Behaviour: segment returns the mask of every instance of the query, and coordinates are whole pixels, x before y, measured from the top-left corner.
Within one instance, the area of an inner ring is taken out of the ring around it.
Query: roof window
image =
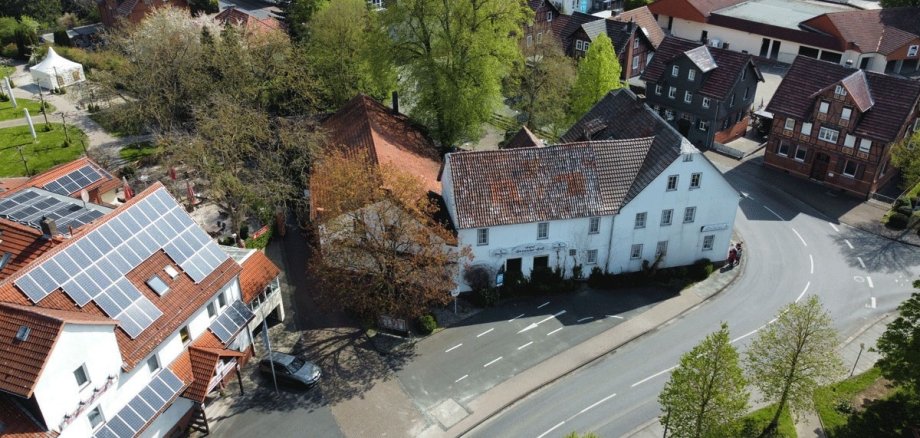
[[[179,274],[179,272],[174,268],[170,265],[167,265],[164,269],[164,271],[168,274],[171,279],[175,279]]]
[[[30,327],[23,325],[18,330],[15,337],[16,340],[21,342],[25,342],[28,338],[29,335],[31,331]]]
[[[169,291],[169,287],[159,276],[155,275],[146,281],[146,284],[156,293],[160,296],[162,296]]]

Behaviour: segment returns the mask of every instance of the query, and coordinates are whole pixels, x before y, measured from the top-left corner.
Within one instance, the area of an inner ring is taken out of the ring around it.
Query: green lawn
[[[742,419],[743,429],[742,436],[747,437],[757,437],[766,428],[775,412],[775,406],[771,405],[753,412]],[[797,437],[793,420],[787,408],[782,413],[779,420],[777,437],[793,438]]]
[[[98,124],[107,132],[111,135],[117,137],[124,137],[142,134],[141,126],[135,123],[133,124],[128,121],[118,118],[120,106],[110,108],[106,108],[90,114],[90,118]]]
[[[19,98],[17,98],[17,108],[13,107],[12,101],[0,102],[0,121],[7,120],[16,119],[25,117],[23,108],[27,108],[36,123],[41,116],[40,111],[40,102],[34,100]],[[48,107],[49,118],[55,110],[54,106],[49,104]]]
[[[70,147],[62,147],[65,141],[63,125],[51,123],[51,131],[45,132],[44,123],[36,123],[36,132],[38,136],[38,142],[33,141],[28,126],[22,126],[0,129],[0,177],[25,176],[26,172],[17,147],[22,146],[22,154],[26,160],[30,174],[33,175],[56,165],[70,161],[83,154],[83,148],[80,143],[81,138],[85,141],[85,134],[77,128],[70,126],[66,129],[71,141]]]
[[[159,152],[159,148],[148,142],[141,142],[139,143],[132,143],[122,148],[119,152],[122,159],[130,162],[137,161],[155,154]]]
[[[855,396],[868,388],[880,378],[881,374],[878,368],[873,368],[866,372],[848,379],[819,389],[815,392],[814,399],[816,409],[823,423],[830,433],[835,429],[845,425],[849,419],[850,414],[845,412]]]

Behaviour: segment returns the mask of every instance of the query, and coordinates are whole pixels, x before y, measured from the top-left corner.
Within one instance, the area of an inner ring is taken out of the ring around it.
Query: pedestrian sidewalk
[[[428,428],[421,436],[426,437],[461,436],[530,394],[599,359],[610,352],[678,317],[725,289],[741,275],[750,257],[745,257],[746,261],[737,268],[714,272],[709,278],[682,291],[679,295],[659,303],[648,310],[588,340],[534,366],[497,385],[469,402],[466,406],[470,414],[446,431],[435,425]]]

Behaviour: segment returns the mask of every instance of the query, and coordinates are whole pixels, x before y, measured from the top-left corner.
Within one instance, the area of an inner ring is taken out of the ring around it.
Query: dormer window
[[[907,56],[910,57],[916,57],[918,54],[918,50],[920,50],[920,46],[916,45],[910,45],[908,51]]]
[[[835,96],[840,97],[846,96],[846,89],[841,85],[836,85],[835,90]]]
[[[672,66],[672,76],[674,77],[678,77],[679,75],[679,66],[675,66]]]

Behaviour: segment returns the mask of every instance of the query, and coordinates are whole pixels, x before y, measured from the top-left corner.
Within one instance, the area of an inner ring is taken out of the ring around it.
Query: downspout
[[[605,273],[609,273],[609,265],[611,257],[613,250],[613,245],[612,241],[614,232],[615,219],[616,215],[612,215],[611,218],[611,224],[609,236],[608,249],[607,258],[604,271]]]

